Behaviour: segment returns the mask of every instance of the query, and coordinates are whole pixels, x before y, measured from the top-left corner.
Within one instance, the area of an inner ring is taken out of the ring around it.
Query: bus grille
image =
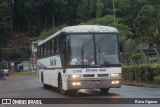
[[[108,77],[110,75],[108,74],[98,74],[98,77]]]
[[[95,77],[95,75],[93,74],[83,74],[83,77]]]

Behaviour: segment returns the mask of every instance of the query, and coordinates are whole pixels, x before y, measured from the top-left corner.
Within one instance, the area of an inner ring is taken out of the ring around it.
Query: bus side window
[[[42,58],[43,56],[43,50],[41,45],[40,47],[41,53],[40,57]]]
[[[54,43],[54,39],[52,39],[52,46],[51,53],[54,54],[54,46],[55,48]]]
[[[40,50],[38,46],[37,48],[37,53],[36,51],[37,55],[36,53],[36,58],[39,58],[39,52],[40,54],[39,50]]]
[[[41,45],[39,48],[39,58],[41,58]]]
[[[43,43],[42,48],[42,57],[46,56],[45,55],[45,45]]]
[[[66,43],[66,36],[65,35],[61,35],[61,44],[60,49],[62,53],[64,53],[66,48],[65,49]]]
[[[50,55],[50,42],[47,42],[46,47],[46,55]]]
[[[44,56],[46,56],[46,44],[44,44]]]
[[[55,38],[54,39],[54,52],[59,52],[59,38],[57,37]]]
[[[49,47],[50,55],[52,55],[52,39],[49,43],[49,44],[50,49]]]

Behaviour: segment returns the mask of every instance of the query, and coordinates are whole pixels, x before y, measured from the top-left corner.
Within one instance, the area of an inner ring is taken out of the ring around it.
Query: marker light
[[[68,78],[80,78],[82,76],[79,74],[75,74],[71,75],[68,75]]]
[[[120,77],[122,75],[119,73],[115,73],[111,74],[111,77]]]

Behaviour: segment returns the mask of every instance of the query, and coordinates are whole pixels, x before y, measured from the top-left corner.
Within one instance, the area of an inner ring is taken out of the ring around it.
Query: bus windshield
[[[68,51],[68,61],[67,65],[92,65],[96,64],[100,65],[113,64],[119,64],[118,52],[117,43],[117,34],[70,34],[69,38]]]

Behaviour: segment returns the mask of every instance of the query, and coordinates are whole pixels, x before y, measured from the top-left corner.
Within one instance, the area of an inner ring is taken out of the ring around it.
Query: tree
[[[127,65],[129,65],[129,58],[130,58],[132,54],[136,52],[136,47],[137,49],[136,45],[135,40],[134,40],[131,38],[129,38],[124,45],[124,47],[122,55],[123,56],[125,60]]]
[[[153,16],[154,16],[152,20],[151,21],[151,28],[150,26],[151,30],[150,30],[152,35],[153,35],[152,41],[155,45],[155,49],[156,48],[158,52],[158,57],[160,61],[160,6],[159,4],[156,8],[156,11]]]
[[[98,18],[102,16],[103,9],[104,7],[104,2],[103,4],[102,0],[97,0],[96,5],[96,17]]]
[[[159,15],[160,10],[160,6],[158,4],[156,7],[152,5],[147,4],[143,6],[139,12],[139,13],[136,19],[135,20],[135,28],[137,37],[141,39],[142,42],[142,39],[144,43],[144,41],[146,42],[154,44],[154,45],[158,52],[158,57],[160,54],[160,33],[159,35],[160,29],[160,13]]]
[[[10,10],[9,9],[7,0],[0,0],[0,29],[7,30],[11,29],[10,28],[10,19],[9,12]]]
[[[131,37],[132,37],[133,33],[129,30],[132,29],[126,25],[122,23],[122,19],[117,17],[116,20],[116,27],[119,31],[120,35],[120,39],[121,43],[124,43],[125,41],[126,40]],[[114,19],[112,15],[106,15],[106,16],[99,18],[94,18],[84,23],[80,23],[83,24],[89,24],[87,25],[94,24],[101,25],[110,26],[114,26]]]
[[[77,9],[76,13],[77,11],[78,20],[77,18],[78,23],[83,22],[81,21],[86,21],[94,17],[95,17],[96,6],[95,2],[96,4],[96,0],[81,0],[81,1],[78,6]]]

